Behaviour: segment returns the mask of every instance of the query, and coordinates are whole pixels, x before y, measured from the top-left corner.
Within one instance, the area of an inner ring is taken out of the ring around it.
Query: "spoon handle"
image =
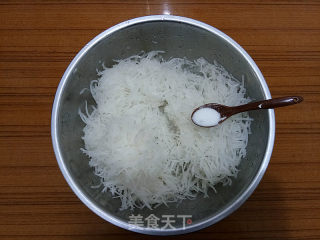
[[[233,114],[251,110],[267,109],[274,108],[282,107],[299,103],[303,101],[303,97],[299,96],[288,96],[286,97],[274,98],[272,99],[255,102],[249,103],[247,104],[234,107],[232,107],[234,111],[234,113]]]

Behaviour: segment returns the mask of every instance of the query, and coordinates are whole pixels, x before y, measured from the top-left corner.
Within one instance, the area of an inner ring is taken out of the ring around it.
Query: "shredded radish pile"
[[[121,210],[147,207],[151,209],[161,204],[195,198],[200,192],[206,197],[210,188],[215,190],[214,185],[220,182],[224,184],[231,184],[231,176],[236,177],[238,171],[237,166],[246,154],[246,148],[251,120],[247,113],[238,114],[227,120],[222,124],[212,128],[201,128],[192,123],[190,116],[195,108],[206,103],[218,103],[233,106],[248,103],[249,99],[245,97],[245,90],[243,82],[237,80],[222,67],[216,63],[212,64],[201,57],[193,62],[176,58],[166,61],[161,58],[161,51],[154,51],[149,53],[137,55],[119,61],[111,68],[107,68],[98,73],[99,79],[91,82],[90,90],[96,104],[90,114],[87,108],[85,114],[79,110],[79,114],[86,125],[83,130],[83,139],[86,146],[81,150],[90,157],[90,166],[94,167],[95,174],[101,178],[101,182],[104,186],[103,191],[110,191],[113,195],[121,199]]]

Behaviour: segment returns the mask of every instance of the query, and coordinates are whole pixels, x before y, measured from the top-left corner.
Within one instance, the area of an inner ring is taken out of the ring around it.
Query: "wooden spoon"
[[[224,121],[233,115],[239,113],[247,111],[256,110],[275,108],[282,107],[299,103],[303,101],[303,97],[299,96],[286,96],[288,97],[283,97],[266,100],[254,102],[238,106],[232,107],[214,103],[210,103],[203,105],[199,107],[194,110],[191,116],[192,121],[197,125],[201,127],[212,127],[222,123]]]

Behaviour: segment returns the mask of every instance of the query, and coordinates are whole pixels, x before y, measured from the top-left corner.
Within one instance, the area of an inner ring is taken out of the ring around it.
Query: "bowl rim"
[[[259,80],[266,99],[270,99],[271,95],[265,80],[259,69],[253,60],[245,50],[241,46],[228,36],[219,30],[205,23],[189,18],[179,16],[167,15],[150,15],[136,18],[122,22],[102,32],[84,46],[71,62],[63,75],[56,92],[52,109],[51,124],[51,133],[54,152],[60,169],[65,179],[75,194],[86,206],[103,219],[117,226],[132,231],[152,235],[174,235],[187,233],[199,230],[209,226],[223,219],[232,213],[242,205],[253,192],[256,188],[261,180],[265,172],[270,160],[274,144],[275,134],[275,121],[274,110],[270,109],[268,111],[269,125],[268,142],[262,163],[257,173],[250,184],[245,191],[243,191],[235,201],[212,217],[198,223],[187,226],[185,228],[167,229],[153,229],[138,227],[133,228],[129,223],[118,219],[106,212],[87,197],[82,191],[76,182],[72,178],[64,162],[57,137],[58,123],[58,115],[61,96],[69,76],[80,59],[96,44],[101,40],[115,32],[125,28],[129,26],[146,22],[163,21],[170,21],[192,25],[208,31],[222,38],[236,49],[247,61],[253,69]]]

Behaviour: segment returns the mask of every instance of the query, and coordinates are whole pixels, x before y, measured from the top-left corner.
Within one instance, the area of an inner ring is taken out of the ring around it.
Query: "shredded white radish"
[[[162,51],[154,51],[149,53],[133,56],[126,59],[117,61],[117,64],[98,73],[99,79],[91,82],[90,90],[96,104],[90,114],[86,106],[86,113],[78,112],[86,125],[83,130],[84,134],[83,139],[86,146],[81,150],[90,157],[90,166],[94,167],[95,174],[100,177],[104,187],[102,191],[109,191],[116,197],[121,198],[121,210],[147,207],[151,209],[161,204],[195,198],[200,193],[207,197],[209,188],[215,190],[214,185],[220,182],[224,184],[231,184],[231,177],[236,177],[238,171],[237,167],[243,157],[245,157],[251,120],[246,113],[238,114],[227,120],[222,124],[212,128],[202,128],[194,124],[190,117],[193,110],[197,107],[206,103],[218,103],[233,106],[247,103],[249,99],[245,97],[244,83],[236,79],[217,63],[211,64],[201,57],[193,62],[176,58],[166,61],[161,56]]]

